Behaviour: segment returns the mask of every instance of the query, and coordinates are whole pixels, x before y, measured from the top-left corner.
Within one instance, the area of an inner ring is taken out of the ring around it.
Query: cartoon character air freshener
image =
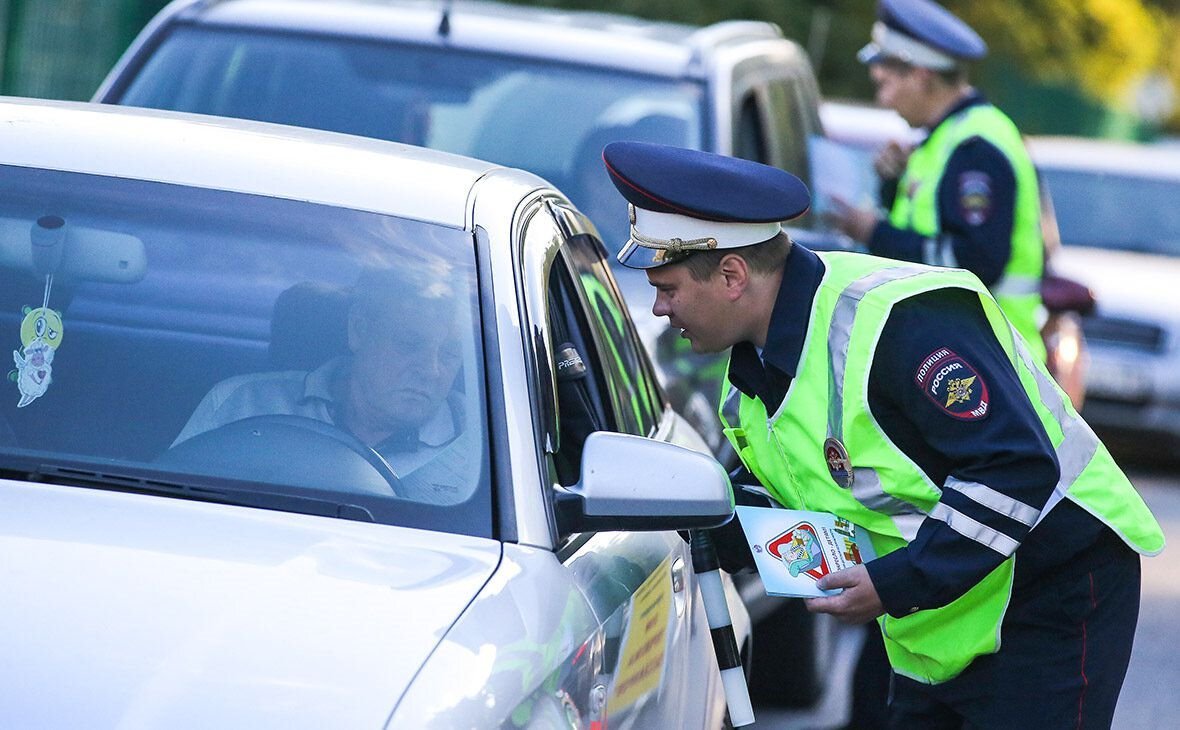
[[[59,313],[42,305],[35,309],[24,307],[25,316],[21,326],[21,337],[24,352],[13,350],[13,357],[17,369],[10,374],[10,378],[16,381],[21,397],[17,405],[21,407],[27,406],[46,392],[51,381],[52,365],[55,351],[62,341],[63,324]],[[46,304],[51,284],[47,281]]]
[[[25,407],[46,393],[52,379],[52,364],[56,350],[62,342],[64,327],[60,313],[49,308],[54,273],[60,264],[65,233],[65,221],[57,216],[43,216],[35,222],[30,233],[33,265],[37,272],[45,275],[45,286],[42,304],[37,308],[25,307],[20,331],[22,350],[12,352],[16,370],[9,372],[9,379],[15,382],[21,395],[17,407]]]

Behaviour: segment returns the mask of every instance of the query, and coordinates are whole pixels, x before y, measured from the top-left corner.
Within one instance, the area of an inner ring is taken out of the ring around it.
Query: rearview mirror
[[[51,272],[63,280],[120,283],[133,283],[143,279],[147,264],[142,240],[129,234],[73,224],[59,216],[47,215],[35,221],[18,218],[0,218],[0,267],[12,268],[41,276]],[[51,260],[51,271],[43,270]]]
[[[581,459],[581,480],[574,486],[559,490],[557,501],[559,528],[564,532],[638,530],[676,530],[714,527],[726,522],[733,513],[734,501],[729,478],[722,466],[710,456],[676,445],[636,436],[610,432],[593,432],[586,438]]]

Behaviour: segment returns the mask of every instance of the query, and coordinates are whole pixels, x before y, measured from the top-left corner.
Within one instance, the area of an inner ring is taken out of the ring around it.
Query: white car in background
[[[1088,285],[1096,295],[1097,307],[1084,323],[1091,360],[1084,416],[1113,445],[1139,454],[1170,455],[1180,440],[1180,285],[1180,146],[1161,144],[1145,144],[1064,137],[1032,137],[1029,147],[1054,201],[1062,248],[1053,261],[1061,272]]]
[[[260,123],[95,105],[0,99],[0,335],[18,366],[0,394],[0,639],[6,671],[0,686],[0,728],[721,728],[725,722],[724,693],[688,547],[675,530],[719,524],[732,514],[729,480],[698,434],[668,406],[587,221],[561,194],[531,174],[444,153],[369,139]],[[439,276],[459,308],[451,428],[466,447],[449,452],[451,492],[425,500],[402,490],[423,465],[396,466],[329,421],[258,414],[177,442],[177,436],[210,388],[223,380],[276,372],[310,380],[305,371],[354,349],[345,295],[362,271],[372,267]],[[738,641],[748,651],[750,620],[729,580],[723,582]]]

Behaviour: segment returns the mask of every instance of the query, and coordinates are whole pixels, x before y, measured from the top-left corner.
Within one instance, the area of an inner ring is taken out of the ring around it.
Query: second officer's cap
[[[612,142],[603,149],[603,159],[611,181],[629,204],[630,237],[616,259],[629,268],[648,269],[681,260],[693,251],[743,247],[768,241],[783,231],[781,224],[804,214],[810,206],[810,195],[804,183],[786,171],[763,164],[717,154],[657,144],[637,142]]]
[[[987,46],[977,33],[964,22],[944,8],[931,0],[879,0],[877,10],[878,19],[872,29],[872,41],[858,52],[858,60],[869,64],[892,58],[910,65],[939,71],[952,69],[963,62],[981,59],[987,54]]]

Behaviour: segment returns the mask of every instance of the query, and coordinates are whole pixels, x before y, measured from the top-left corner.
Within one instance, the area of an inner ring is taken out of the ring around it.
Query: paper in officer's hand
[[[822,136],[814,135],[808,138],[813,205],[811,210],[821,218],[829,212],[839,212],[835,201],[839,200],[852,207],[873,209],[878,205],[877,195],[879,180],[874,168],[872,154],[865,150],[837,142]]]
[[[823,591],[815,585],[822,576],[874,559],[875,554],[866,531],[829,513],[738,505],[736,509],[743,530],[750,543],[757,569],[768,595],[796,597],[815,597],[840,594],[840,589]]]

